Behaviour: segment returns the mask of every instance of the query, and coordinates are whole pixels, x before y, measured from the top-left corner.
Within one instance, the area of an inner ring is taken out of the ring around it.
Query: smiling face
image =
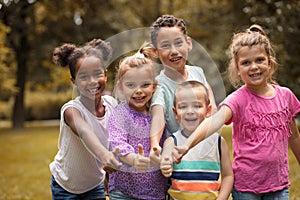
[[[252,90],[252,91],[256,91],[266,86],[269,78],[270,74],[271,67],[269,63],[269,58],[265,50],[262,46],[257,45],[249,47],[247,46],[240,48],[240,49],[237,55],[237,62],[238,72],[240,76],[242,81],[245,83],[246,87]]]
[[[71,80],[77,87],[81,97],[84,97],[91,100],[95,100],[96,98],[100,98],[105,88],[106,84],[107,78],[105,70],[104,70],[101,62],[100,59],[96,58],[97,57],[89,56],[91,57],[86,57],[79,59],[77,63],[75,68],[76,74],[76,78]]]
[[[183,129],[184,133],[188,135],[192,134],[192,133],[204,119],[207,116],[211,113],[211,106],[208,102],[207,97],[207,93],[204,87],[202,86],[198,86],[196,87],[185,87],[178,89],[176,89],[175,100],[175,106],[173,109],[176,118],[180,124]]]
[[[156,83],[154,79],[153,71],[152,70],[152,66],[147,64],[141,66],[132,68],[127,71],[126,72],[122,77],[118,84],[119,89],[122,94],[124,97],[130,108],[138,112],[144,113],[148,113],[149,111],[149,104],[153,94],[156,88]]]
[[[184,72],[186,61],[188,56],[188,52],[192,49],[192,44],[190,38],[185,36],[179,27],[173,26],[175,27],[162,27],[158,32],[156,42],[157,40],[157,45],[156,52],[157,56],[163,64],[165,70],[170,70],[174,71],[174,70],[184,75],[185,71]]]

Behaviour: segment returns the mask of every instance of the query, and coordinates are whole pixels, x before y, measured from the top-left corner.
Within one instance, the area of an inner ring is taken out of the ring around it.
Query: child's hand
[[[160,167],[162,174],[167,178],[171,176],[173,171],[173,164],[172,159],[168,157],[164,157],[161,162]]]
[[[160,156],[161,151],[161,147],[159,146],[155,147],[154,147],[150,150],[149,159],[150,157],[150,162],[151,166],[155,167],[159,167],[160,166],[161,158],[161,154]]]
[[[119,162],[116,158],[116,157],[119,153],[119,148],[117,147],[114,152],[108,151],[102,156],[101,162],[103,166],[104,169],[110,169],[110,171],[117,170],[122,166],[122,163]]]
[[[138,146],[138,153],[135,158],[133,162],[134,166],[138,172],[146,172],[148,169],[148,167],[150,163],[150,159],[148,157],[144,157],[144,152],[143,147],[140,143]]]
[[[183,156],[188,152],[188,148],[185,146],[175,146],[173,150],[172,151],[172,156],[175,163],[178,164],[180,163]]]
[[[110,174],[114,172],[119,171],[115,169],[110,167],[104,166],[103,168],[106,172],[106,173]]]

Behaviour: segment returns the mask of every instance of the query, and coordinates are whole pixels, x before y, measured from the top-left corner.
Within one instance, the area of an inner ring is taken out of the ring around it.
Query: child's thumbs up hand
[[[143,147],[141,144],[138,144],[138,154],[142,156],[144,156],[144,152]]]
[[[150,159],[149,158],[144,156],[144,152],[143,147],[140,143],[138,146],[138,153],[134,159],[133,164],[137,171],[140,172],[146,172],[148,168],[150,161]]]
[[[161,147],[157,146],[159,147],[153,147],[150,152],[150,162],[151,166],[155,167],[159,167],[160,166],[161,158],[161,154],[160,156],[161,151]]]
[[[108,151],[107,155],[103,160],[106,162],[102,162],[103,166],[103,169],[108,173],[112,173],[118,170],[122,165],[123,164],[119,162],[116,158],[119,153],[119,147],[115,147],[117,148],[115,150],[111,152],[112,151]]]
[[[171,159],[172,158],[165,156],[167,157],[164,157],[161,161],[160,168],[163,175],[168,178],[169,177],[172,175],[173,169],[173,163]]]

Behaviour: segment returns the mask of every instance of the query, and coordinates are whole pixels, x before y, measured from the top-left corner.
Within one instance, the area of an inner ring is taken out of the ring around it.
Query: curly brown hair
[[[158,31],[163,27],[177,27],[181,30],[185,37],[187,36],[187,31],[186,24],[183,19],[174,17],[173,15],[162,15],[162,16],[157,18],[155,22],[152,24],[151,29],[151,41],[155,48],[157,48],[157,39]]]

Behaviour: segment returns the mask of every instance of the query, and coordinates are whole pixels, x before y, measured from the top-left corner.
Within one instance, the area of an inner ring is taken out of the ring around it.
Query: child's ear
[[[153,87],[154,91],[155,92],[157,88],[158,82],[159,81],[155,80],[154,81]]]
[[[192,49],[192,39],[191,38],[187,36],[187,40],[186,38],[188,46],[188,50],[191,51]]]
[[[207,117],[211,116],[212,112],[212,106],[210,103],[207,107],[206,117]]]
[[[176,108],[173,106],[172,109],[176,120],[178,120]]]
[[[117,90],[120,92],[122,92],[123,88],[122,89],[122,85],[120,81],[117,81],[116,86],[117,86]]]
[[[154,58],[158,58],[158,54],[157,50],[153,44],[150,44],[150,48],[152,57]]]
[[[105,82],[107,82],[107,70],[105,70],[104,73],[105,78]]]

